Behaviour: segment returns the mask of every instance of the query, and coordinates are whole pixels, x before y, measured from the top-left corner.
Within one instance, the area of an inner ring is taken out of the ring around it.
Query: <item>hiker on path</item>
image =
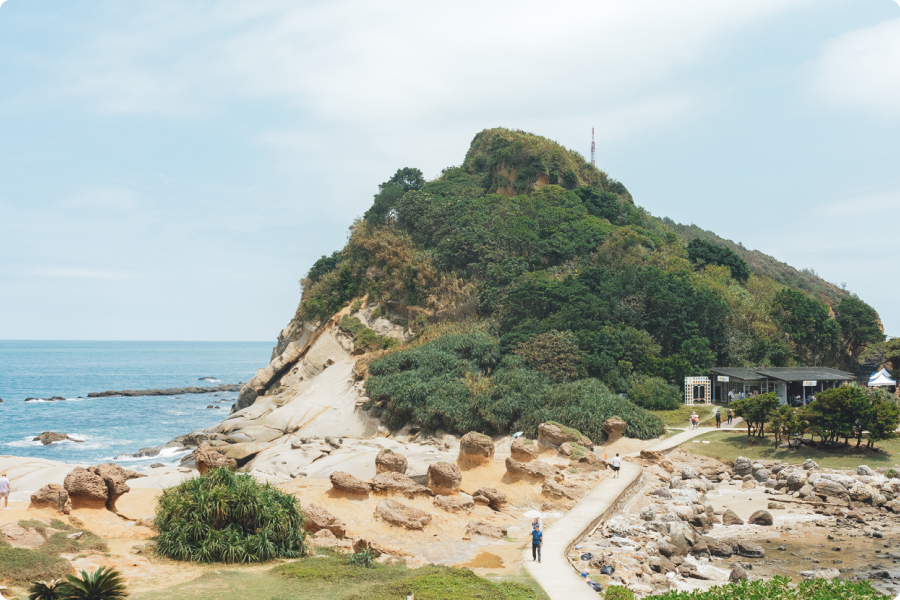
[[[532,528],[537,527],[539,531],[543,532],[543,526],[542,521],[540,517],[535,517],[532,522]]]
[[[717,409],[715,414],[716,426],[718,428],[720,428],[721,424],[722,417],[720,409]]]
[[[10,490],[10,483],[5,472],[0,475],[0,498],[4,499],[5,505],[5,509],[8,510],[9,508],[8,506]]]
[[[733,410],[730,408],[728,408],[727,413],[727,423],[730,424],[732,423],[733,415]]]
[[[621,464],[621,460],[617,452],[613,460],[613,464],[614,478],[618,478]]]
[[[729,403],[734,400],[735,397],[734,390],[729,390],[728,395],[728,401]]]
[[[531,533],[532,537],[532,549],[533,561],[535,560],[540,563],[541,561],[541,549],[543,533],[539,530],[537,525],[534,525]]]

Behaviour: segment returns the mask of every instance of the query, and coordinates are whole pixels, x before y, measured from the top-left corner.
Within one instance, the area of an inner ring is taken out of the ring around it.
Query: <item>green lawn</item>
[[[476,576],[470,570],[430,565],[417,569],[409,569],[402,565],[389,566],[378,564],[369,569],[350,565],[345,557],[338,558],[318,556],[299,560],[263,571],[240,571],[223,569],[206,573],[192,581],[154,592],[131,594],[135,600],[161,600],[173,598],[191,598],[199,600],[243,600],[250,598],[261,600],[390,600],[404,598],[412,592],[417,600],[443,600],[450,597],[456,600],[550,600],[538,585],[524,573],[508,577],[487,579]]]
[[[900,440],[896,439],[879,442],[877,451],[869,451],[864,448],[855,449],[851,440],[851,447],[832,450],[814,449],[804,445],[798,450],[779,449],[775,447],[774,440],[771,436],[764,438],[748,438],[745,428],[733,431],[712,431],[682,445],[682,449],[696,454],[713,457],[723,461],[732,461],[740,455],[752,459],[780,460],[792,463],[801,463],[807,458],[811,458],[824,468],[855,468],[864,463],[873,468],[882,467],[892,467],[900,462]],[[696,441],[709,441],[709,444],[692,443]]]
[[[651,411],[659,416],[667,427],[672,427],[685,428],[690,426],[689,419],[692,412],[696,411],[701,421],[702,425],[707,421],[714,422],[715,405],[697,404],[699,405],[685,405],[670,411]],[[722,408],[723,420],[727,409]]]

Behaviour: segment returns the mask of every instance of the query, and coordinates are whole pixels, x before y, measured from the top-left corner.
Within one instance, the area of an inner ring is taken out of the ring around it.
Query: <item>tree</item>
[[[696,237],[688,245],[688,257],[691,262],[701,267],[708,264],[714,264],[730,268],[733,278],[743,283],[747,281],[750,275],[750,268],[743,259],[730,249]]]
[[[62,586],[62,599],[67,600],[120,600],[129,596],[121,573],[114,569],[106,567],[102,567],[92,574],[82,571],[80,576],[66,575],[67,580]]]
[[[554,382],[571,381],[585,377],[585,370],[582,364],[582,356],[575,337],[570,331],[561,332],[553,330],[534,337],[516,346],[512,353],[521,356],[529,367],[545,374]]]
[[[841,329],[836,320],[830,318],[827,306],[803,292],[785,288],[779,291],[775,297],[775,320],[791,338],[794,343],[796,356],[805,364],[820,365],[832,364],[837,360],[841,344]]]
[[[858,298],[852,297],[842,300],[835,310],[836,314],[836,319],[841,329],[844,351],[850,355],[853,366],[857,366],[859,355],[868,345],[884,341],[885,337],[880,326],[877,312],[870,306]]]
[[[780,405],[770,416],[771,428],[775,436],[775,446],[779,446],[783,435],[791,436],[797,434],[802,434],[807,424],[799,415],[797,411],[788,405]]]
[[[29,600],[60,600],[63,580],[58,579],[47,581],[37,581],[32,583],[28,589],[29,595]]]
[[[375,223],[383,223],[396,208],[397,203],[406,192],[421,189],[425,182],[424,176],[419,169],[407,167],[400,169],[387,181],[379,185],[379,192],[375,195],[373,205],[364,215],[365,220]]]
[[[846,445],[850,437],[861,433],[859,426],[864,417],[864,413],[871,404],[862,388],[852,385],[844,385],[837,388],[822,391],[816,395],[816,399],[804,409],[804,415],[823,440],[828,443],[835,443],[839,438],[843,438]]]
[[[765,425],[770,419],[772,414],[779,406],[779,402],[774,392],[764,394],[740,399],[731,402],[730,406],[734,411],[735,415],[742,417],[747,424],[748,437],[750,437],[755,430],[758,437],[764,437]]]
[[[650,410],[673,410],[679,408],[682,400],[682,394],[679,388],[665,382],[662,378],[644,375],[635,375],[630,378],[627,396],[630,401],[638,406]]]

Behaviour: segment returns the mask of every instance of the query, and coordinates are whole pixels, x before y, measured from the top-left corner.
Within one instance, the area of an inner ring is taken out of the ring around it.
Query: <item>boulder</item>
[[[660,466],[664,470],[669,473],[674,473],[674,466],[661,452],[649,450],[640,450],[640,458],[649,462]]]
[[[473,495],[473,501],[481,503],[485,503],[492,509],[499,512],[505,505],[507,501],[505,493],[499,491],[494,488],[483,487],[478,489],[477,489]]]
[[[801,471],[793,471],[787,475],[785,482],[789,490],[796,491],[802,488],[807,478],[805,473]]]
[[[657,541],[657,545],[660,555],[661,555],[667,558],[670,558],[678,554],[678,549],[665,538],[662,538]]]
[[[840,571],[834,568],[826,568],[814,572],[813,577],[815,579],[821,579],[830,580],[839,578],[840,574]]]
[[[710,555],[722,558],[728,558],[732,556],[734,552],[734,547],[728,542],[721,540],[711,540],[706,542]]]
[[[74,508],[88,507],[93,508],[105,507],[109,494],[107,485],[103,478],[93,472],[81,467],[76,467],[67,474],[64,480],[64,488],[68,493]]]
[[[342,538],[346,536],[346,526],[342,521],[325,509],[315,504],[307,504],[302,510],[305,520],[306,529],[311,533],[315,533],[321,530],[328,530],[338,538]]]
[[[757,510],[752,514],[748,520],[748,523],[754,525],[769,526],[773,525],[774,521],[772,515],[768,511],[764,510]]]
[[[676,550],[676,554],[682,556],[687,555],[690,549],[690,545],[684,535],[681,531],[673,531],[668,537],[669,542]]]
[[[579,465],[584,465],[590,467],[597,467],[601,465],[602,461],[598,455],[591,451],[586,450],[582,456],[578,460]]]
[[[727,509],[722,516],[722,524],[727,526],[728,525],[743,525],[744,521],[735,513],[731,509]]]
[[[700,476],[696,469],[689,466],[682,469],[681,476],[682,480],[689,480],[698,478]]]
[[[566,442],[560,446],[558,451],[561,456],[567,457],[571,457],[573,453],[573,447],[570,442]]]
[[[371,484],[359,479],[348,473],[337,471],[330,474],[330,480],[334,489],[340,492],[353,495],[368,495],[371,489]]]
[[[405,506],[394,500],[390,499],[385,499],[380,502],[375,509],[374,516],[391,524],[413,530],[422,530],[432,520],[432,516],[428,513],[419,509]]]
[[[373,492],[391,494],[393,493],[406,495],[409,499],[417,496],[430,495],[429,489],[416,482],[409,477],[402,473],[390,471],[386,471],[376,475],[371,484],[371,488]]]
[[[31,505],[34,507],[49,507],[56,508],[63,514],[69,514],[72,508],[72,503],[66,490],[63,485],[57,484],[47,484],[31,495]]]
[[[453,512],[469,512],[474,508],[475,504],[474,499],[466,496],[447,496],[439,495],[434,497],[434,504],[438,507],[446,511]]]
[[[575,442],[587,447],[592,446],[591,441],[580,434],[577,430],[562,426],[556,423],[549,422],[547,423],[541,423],[538,428],[538,442],[557,451],[561,445],[567,442]]]
[[[224,467],[234,471],[237,467],[236,458],[228,458],[214,449],[206,442],[203,442],[194,450],[193,459],[196,467],[201,476],[209,470]]]
[[[428,476],[428,486],[434,494],[447,496],[459,493],[459,486],[461,482],[461,473],[457,465],[443,462],[429,464],[427,472]]]
[[[627,428],[627,423],[624,421],[617,417],[611,417],[604,422],[603,429],[607,436],[607,441],[611,443],[619,439],[624,435]]]
[[[527,463],[538,457],[539,453],[538,446],[531,440],[525,440],[520,437],[514,440],[510,449],[510,454],[511,458],[519,462]]]
[[[465,540],[471,540],[472,536],[479,535],[496,539],[500,539],[507,534],[507,528],[495,526],[479,521],[470,521],[467,526],[462,539]]]
[[[117,512],[116,506],[116,502],[121,496],[130,491],[130,487],[126,483],[128,479],[128,472],[120,466],[114,463],[109,463],[90,468],[90,470],[100,477],[105,483],[107,487],[107,496],[106,507],[113,512]]]
[[[49,445],[55,442],[64,441],[68,439],[72,439],[65,433],[47,432],[43,432],[37,436],[33,438],[33,441],[40,441],[44,445]],[[74,441],[79,441],[77,440],[71,440]]]
[[[522,463],[515,460],[510,456],[505,460],[506,471],[515,477],[551,478],[556,475],[556,471],[547,463],[537,459],[527,463]]]
[[[740,567],[736,567],[731,570],[729,577],[729,582],[733,583],[737,583],[748,578],[746,570]]]
[[[752,470],[752,463],[749,458],[743,457],[737,457],[734,462],[733,471],[736,475],[742,476],[751,474]]]
[[[469,468],[492,463],[495,449],[493,441],[489,436],[475,432],[469,432],[462,437],[460,441],[460,447],[457,464],[464,468]]]
[[[14,523],[10,523],[0,528],[0,537],[7,543],[14,548],[21,548],[33,550],[37,549],[45,543],[45,538],[35,528],[29,527],[24,527]]]
[[[581,488],[570,484],[566,485],[559,483],[552,479],[545,479],[542,485],[542,494],[552,499],[560,500],[564,499],[577,500],[580,496]]]
[[[659,556],[653,556],[648,559],[648,565],[654,573],[666,574],[668,572],[675,571],[675,565],[663,555]]]
[[[820,479],[813,488],[816,494],[828,497],[849,498],[847,491],[843,486],[833,481],[825,479]]]
[[[391,472],[405,474],[408,466],[408,462],[404,455],[388,450],[382,449],[377,455],[375,460],[376,474],[387,472]]]
[[[771,472],[767,469],[763,468],[763,469],[756,470],[753,474],[754,479],[758,482],[763,483],[767,481],[771,478]]]
[[[820,467],[819,466],[816,462],[811,459],[806,459],[803,464],[803,469],[806,470],[810,470],[817,469]]]
[[[761,558],[765,557],[765,550],[757,544],[747,541],[738,541],[735,547],[735,554],[743,557],[752,558]]]
[[[865,484],[861,483],[857,483],[849,489],[849,497],[854,501],[867,503],[871,501],[874,494],[872,488]]]
[[[857,467],[857,474],[861,476],[874,476],[875,472],[871,468],[866,465],[861,465]]]

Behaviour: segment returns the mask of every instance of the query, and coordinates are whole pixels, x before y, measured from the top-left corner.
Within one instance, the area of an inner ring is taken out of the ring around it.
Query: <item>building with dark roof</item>
[[[730,367],[714,367],[709,370],[715,400],[728,400],[730,391],[737,397],[742,392],[746,394],[774,392],[782,404],[793,404],[800,403],[805,404],[808,398],[823,390],[837,387],[855,379],[853,374],[835,369],[824,367],[766,367],[752,368]]]

